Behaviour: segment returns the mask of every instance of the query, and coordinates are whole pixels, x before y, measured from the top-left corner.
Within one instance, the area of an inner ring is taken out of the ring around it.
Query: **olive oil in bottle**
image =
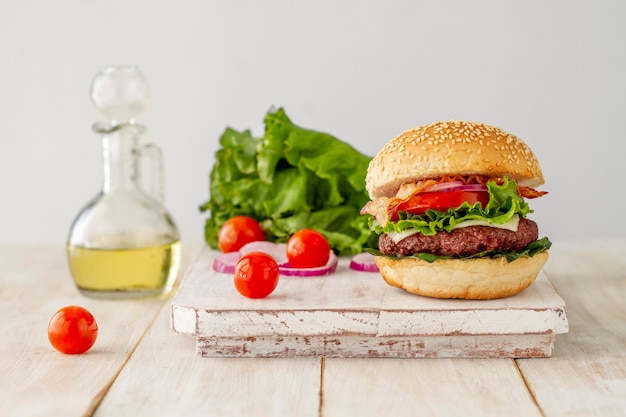
[[[123,249],[96,249],[69,245],[68,250],[69,266],[77,286],[84,294],[96,297],[103,292],[107,294],[117,293],[118,297],[145,295],[157,295],[169,292],[174,284],[180,265],[180,242],[176,242],[150,247]]]

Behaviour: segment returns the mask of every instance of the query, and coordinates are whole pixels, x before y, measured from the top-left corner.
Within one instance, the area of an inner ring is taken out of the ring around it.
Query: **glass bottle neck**
[[[127,125],[113,132],[104,135],[102,145],[104,168],[104,174],[103,193],[109,193],[116,189],[137,187],[138,181],[138,172],[136,152],[137,152],[138,134],[139,132],[136,126]]]

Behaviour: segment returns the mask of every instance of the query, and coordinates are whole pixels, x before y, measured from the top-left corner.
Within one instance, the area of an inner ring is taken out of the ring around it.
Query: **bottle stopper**
[[[109,120],[111,128],[121,125],[134,123],[133,118],[142,112],[148,103],[149,93],[149,85],[137,66],[128,66],[111,66],[101,69],[94,78],[91,85],[91,97],[94,104]]]

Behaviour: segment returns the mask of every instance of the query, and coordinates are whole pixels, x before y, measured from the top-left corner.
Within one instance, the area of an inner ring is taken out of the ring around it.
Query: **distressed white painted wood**
[[[348,334],[327,336],[291,336],[197,337],[196,349],[199,356],[216,357],[328,357],[361,358],[371,357],[386,358],[486,358],[529,357],[549,357],[552,353],[555,335],[550,334],[497,335],[464,335],[373,337]]]
[[[213,272],[212,265],[216,252],[205,249],[183,281],[172,303],[172,327],[176,332],[197,336],[197,351],[202,356],[254,356],[433,357],[550,357],[556,334],[568,331],[565,304],[544,273],[525,291],[512,297],[496,300],[443,300],[417,296],[387,285],[378,274],[352,271],[348,259],[342,259],[335,274],[310,278],[282,277],[275,292],[265,299],[248,299],[240,295],[234,288],[232,275]]]

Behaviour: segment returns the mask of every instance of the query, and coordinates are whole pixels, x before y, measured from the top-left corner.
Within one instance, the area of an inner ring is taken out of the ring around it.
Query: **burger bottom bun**
[[[497,258],[455,259],[437,260],[431,263],[415,258],[392,259],[386,257],[376,256],[375,261],[383,278],[388,284],[405,290],[411,293],[436,298],[483,299],[493,299],[511,296],[524,290],[532,284],[548,259],[548,252],[544,251],[531,257],[525,256],[510,262],[501,257]]]

